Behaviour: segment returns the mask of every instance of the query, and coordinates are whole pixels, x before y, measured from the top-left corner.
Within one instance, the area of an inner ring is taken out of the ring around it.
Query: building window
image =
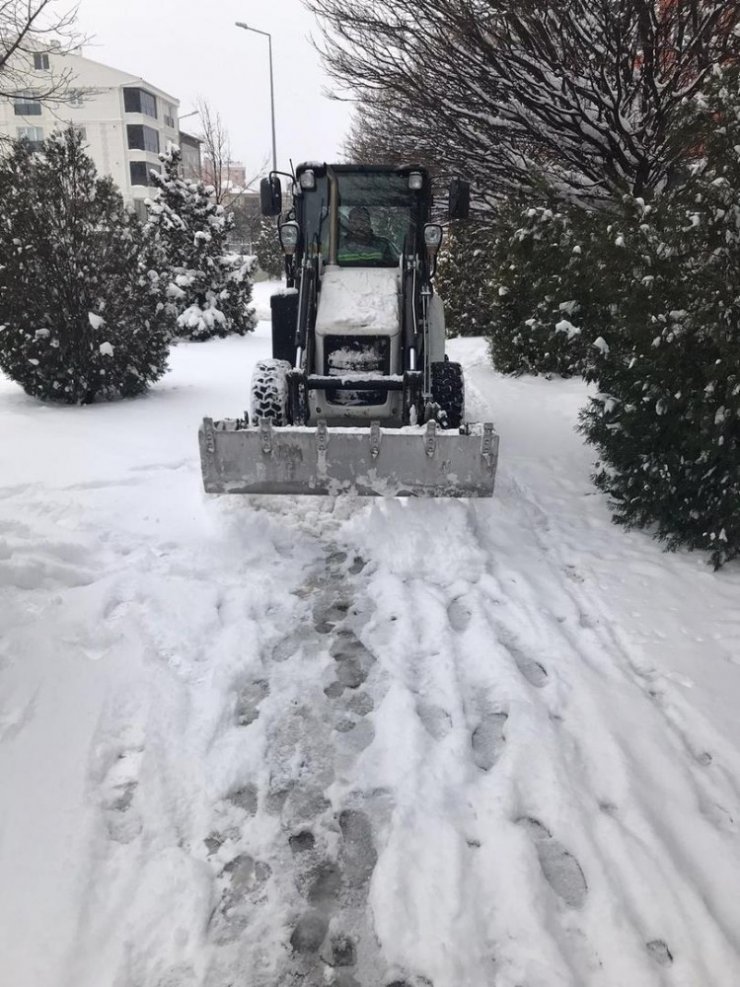
[[[151,171],[160,171],[160,169],[151,165],[147,162],[141,161],[132,161],[130,164],[131,185],[148,186],[152,186],[153,182],[151,176]]]
[[[124,90],[124,107],[126,112],[141,113],[157,120],[157,101],[154,95],[142,89],[126,87]]]
[[[82,107],[84,103],[83,97],[81,91],[77,90],[71,90],[69,94],[68,102],[70,106],[75,107]]]
[[[128,148],[133,149],[147,151],[153,153],[159,153],[160,148],[158,131],[144,125],[127,125]]]
[[[134,207],[134,213],[141,222],[147,222],[148,218],[148,208],[145,200],[139,199],[134,199],[133,205]]]
[[[44,135],[42,127],[17,127],[17,133],[18,139],[24,139],[28,141],[33,151],[38,152],[42,150]]]
[[[147,162],[137,161],[132,161],[130,164],[130,173],[132,185],[148,186],[149,182],[149,167]]]
[[[42,53],[34,53],[33,57],[35,70],[49,70],[49,58],[48,54]]]
[[[173,105],[168,103],[164,103],[163,112],[163,117],[165,125],[173,129],[176,127],[175,114],[175,109]]]
[[[34,116],[42,114],[42,110],[41,103],[28,97],[21,96],[14,99],[14,113],[18,116]]]

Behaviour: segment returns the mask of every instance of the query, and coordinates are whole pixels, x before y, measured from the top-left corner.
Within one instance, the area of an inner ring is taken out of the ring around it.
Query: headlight
[[[421,172],[410,172],[408,179],[408,186],[410,190],[421,190],[423,187],[423,176]]]
[[[279,237],[282,249],[286,255],[293,255],[297,247],[300,235],[300,230],[297,222],[293,221],[289,221],[281,225],[279,229]]]
[[[299,181],[300,187],[305,190],[310,190],[315,189],[316,183],[315,172],[311,169],[307,169],[300,174]]]
[[[442,241],[443,231],[441,226],[437,224],[426,224],[424,228],[424,239],[425,245],[430,252],[436,253]]]

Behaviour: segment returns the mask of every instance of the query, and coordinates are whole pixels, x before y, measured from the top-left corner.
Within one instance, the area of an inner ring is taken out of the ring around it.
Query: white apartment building
[[[11,99],[0,99],[0,133],[13,138],[24,136],[33,141],[42,141],[56,128],[65,128],[70,122],[81,130],[99,173],[111,176],[120,189],[127,204],[133,207],[142,218],[147,214],[144,201],[150,194],[150,169],[161,169],[157,154],[171,141],[177,143],[179,139],[178,118],[179,100],[138,77],[96,62],[77,53],[63,54],[38,52],[28,62],[28,96],[21,93]],[[69,101],[62,104],[42,104],[32,98],[34,83],[41,84],[44,76],[58,75],[69,72],[73,79]]]

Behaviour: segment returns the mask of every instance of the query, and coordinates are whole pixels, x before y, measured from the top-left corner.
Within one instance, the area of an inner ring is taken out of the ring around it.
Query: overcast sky
[[[91,38],[82,51],[87,57],[140,76],[179,99],[181,116],[193,108],[194,100],[201,94],[220,111],[231,137],[234,157],[244,161],[251,176],[271,154],[268,49],[268,38],[234,27],[237,19],[273,35],[278,166],[286,169],[291,156],[295,163],[306,159],[336,160],[349,125],[351,105],[330,100],[321,94],[329,83],[308,35],[318,32],[314,18],[304,8],[299,0],[80,0],[79,27]],[[183,129],[197,129],[197,116],[182,121]]]

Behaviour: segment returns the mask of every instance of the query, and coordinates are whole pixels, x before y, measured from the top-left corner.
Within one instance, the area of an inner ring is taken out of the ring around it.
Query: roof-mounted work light
[[[300,187],[304,190],[313,190],[316,186],[316,179],[314,169],[306,169],[300,174],[299,181]]]

